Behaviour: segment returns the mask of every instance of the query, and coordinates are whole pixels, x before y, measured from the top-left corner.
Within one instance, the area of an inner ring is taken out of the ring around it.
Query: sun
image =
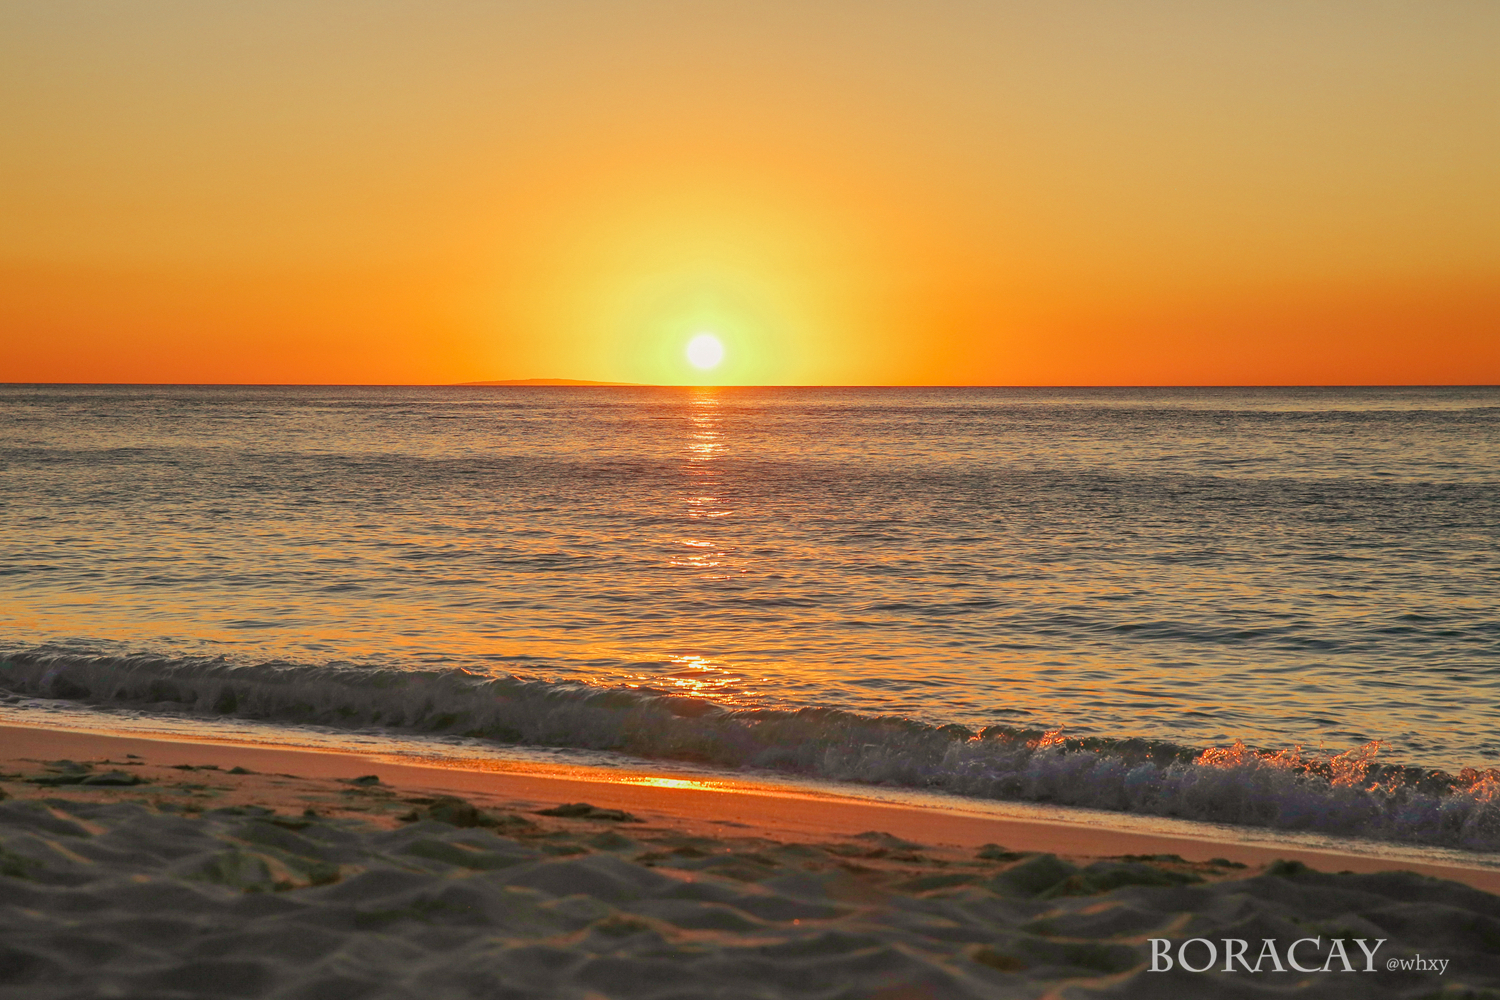
[[[690,363],[697,368],[706,370],[716,367],[724,358],[725,350],[720,340],[711,333],[698,333],[686,344],[686,356]]]

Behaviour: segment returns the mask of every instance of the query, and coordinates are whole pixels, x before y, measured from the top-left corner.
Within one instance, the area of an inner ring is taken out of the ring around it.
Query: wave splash
[[[834,780],[909,787],[987,799],[1042,802],[1227,824],[1341,835],[1482,851],[1500,851],[1500,770],[1465,769],[1458,774],[1377,763],[1378,742],[1336,755],[1257,750],[1243,744],[1205,749],[1143,739],[1067,738],[1061,734],[994,725],[978,732],[959,725],[933,726],[903,718],[865,716],[828,708],[731,710],[705,700],[647,688],[611,688],[476,674],[462,669],[414,671],[268,663],[238,666],[219,659],[92,655],[42,650],[0,654],[0,685],[20,694],[163,711],[345,727],[384,726],[406,731],[445,732],[515,744],[581,748],[734,768],[756,768]]]

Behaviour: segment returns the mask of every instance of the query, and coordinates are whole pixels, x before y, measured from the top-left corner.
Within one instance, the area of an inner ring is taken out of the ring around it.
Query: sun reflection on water
[[[691,389],[686,399],[687,431],[682,447],[684,487],[680,495],[686,520],[666,561],[670,567],[691,572],[705,586],[711,587],[747,572],[738,562],[729,532],[735,510],[730,504],[731,486],[725,482],[723,459],[728,455],[729,442],[724,425],[721,392],[713,388]],[[633,680],[640,686],[679,696],[702,699],[728,708],[747,707],[756,702],[756,693],[745,686],[746,676],[718,665],[710,656],[663,650],[666,663],[660,672],[637,674]],[[673,640],[690,648],[702,639],[686,624]]]
[[[746,684],[750,679],[742,672],[731,670],[717,664],[709,657],[693,654],[670,656],[670,664],[660,672],[635,674],[629,686],[679,697],[700,699],[728,709],[754,707],[759,704],[759,692]]]
[[[689,415],[692,427],[688,449],[690,462],[705,462],[714,460],[725,448],[721,426],[722,420],[719,410],[719,397],[712,389],[695,390],[689,399]]]
[[[720,780],[687,780],[638,775],[623,775],[613,779],[612,783],[678,789],[719,790],[729,790],[739,787],[738,783]]]
[[[717,701],[723,700],[724,695],[745,694],[741,684],[745,679],[742,674],[726,670],[718,666],[709,658],[701,655],[681,655],[672,658],[674,668],[657,677],[658,683],[676,690],[672,693],[708,698]]]
[[[721,470],[714,464],[728,452],[722,417],[720,395],[714,388],[692,390],[686,402],[690,429],[685,447],[686,459],[683,471],[688,480],[688,491],[685,500],[687,517],[691,520],[719,520],[730,516],[735,512],[727,506],[723,495]],[[704,579],[727,579],[725,553],[719,542],[697,536],[680,539],[682,545],[696,551],[670,558],[671,566],[700,570]]]

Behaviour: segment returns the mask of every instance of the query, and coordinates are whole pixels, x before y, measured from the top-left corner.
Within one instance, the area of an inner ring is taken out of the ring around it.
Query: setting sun
[[[603,13],[586,4],[351,5],[313,4],[227,6],[113,5],[80,21],[70,0],[11,0],[0,13],[0,63],[25,112],[7,110],[0,162],[0,380],[9,382],[431,384],[559,378],[666,385],[1275,385],[1492,383],[1500,380],[1500,202],[1492,124],[1494,4],[1382,5],[1377,17],[1337,4],[1149,4],[1131,15],[1043,2],[740,5],[630,0]],[[709,333],[724,349],[716,364],[685,357],[687,340]]]
[[[691,338],[686,347],[686,354],[690,363],[697,368],[707,370],[715,367],[723,360],[725,352],[723,345],[717,337],[708,333],[701,333]]]

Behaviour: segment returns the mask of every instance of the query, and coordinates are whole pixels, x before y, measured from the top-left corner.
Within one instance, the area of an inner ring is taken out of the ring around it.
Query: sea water
[[[565,747],[941,791],[1500,849],[1495,767],[1500,751],[1500,388],[1098,389],[838,388],[215,387],[0,386],[0,682],[16,697],[201,720],[249,719],[397,734],[442,732],[503,745]]]

